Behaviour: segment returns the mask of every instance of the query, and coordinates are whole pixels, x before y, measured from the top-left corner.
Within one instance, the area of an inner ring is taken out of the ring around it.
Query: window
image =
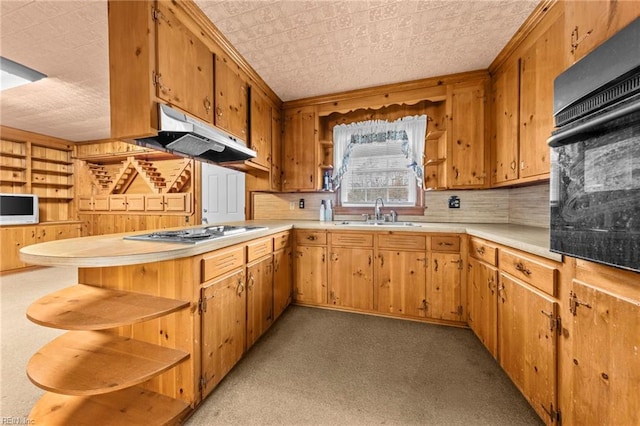
[[[346,207],[372,206],[377,198],[382,198],[387,206],[416,206],[417,185],[415,176],[412,170],[408,165],[408,161],[402,150],[402,141],[393,140],[385,142],[354,146],[350,157],[348,170],[343,177],[340,195],[341,199],[341,205]]]
[[[340,206],[345,208],[372,207],[378,197],[382,199],[387,207],[414,207],[419,204],[423,177],[423,158],[427,116],[406,117],[392,122],[378,120],[338,125],[333,128],[334,148],[334,163],[336,167],[332,181],[335,188],[340,189]]]

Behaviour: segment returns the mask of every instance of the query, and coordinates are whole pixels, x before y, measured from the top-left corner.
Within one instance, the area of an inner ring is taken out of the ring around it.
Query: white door
[[[233,221],[240,221],[245,220],[245,175],[240,172],[202,162],[202,224],[214,224]]]

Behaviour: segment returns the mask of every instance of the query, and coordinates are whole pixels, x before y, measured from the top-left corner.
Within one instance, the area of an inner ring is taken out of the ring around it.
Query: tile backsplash
[[[510,223],[549,228],[549,183],[545,182],[540,184],[525,187],[482,190],[463,190],[431,191],[425,192],[425,211],[423,216],[399,216],[400,221],[480,223]],[[254,219],[317,220],[320,200],[335,199],[334,193],[254,193],[253,214]],[[448,200],[452,195],[460,198],[460,209],[449,209]],[[305,209],[298,209],[298,200],[305,198]],[[336,220],[355,219],[349,216],[336,215]],[[357,220],[361,219],[358,215]]]

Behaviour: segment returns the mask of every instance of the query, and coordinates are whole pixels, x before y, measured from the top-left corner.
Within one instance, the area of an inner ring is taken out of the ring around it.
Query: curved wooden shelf
[[[27,310],[26,315],[33,322],[43,326],[71,330],[100,330],[138,323],[166,315],[189,306],[188,302],[136,293],[101,288],[88,285],[79,284],[47,295],[32,303]]]
[[[135,425],[147,425],[152,422],[159,425],[174,424],[182,420],[190,410],[190,406],[185,402],[178,400],[138,387],[134,387],[107,394],[87,397],[70,396],[51,393],[44,394],[32,409],[28,418],[36,424],[55,426],[75,425],[80,426],[94,426],[98,424],[106,426]]]
[[[134,386],[146,381],[168,370],[189,357],[186,352],[97,331],[70,331],[50,342],[33,355],[27,365],[27,375],[34,384],[45,390],[68,395],[85,396],[103,394]]]

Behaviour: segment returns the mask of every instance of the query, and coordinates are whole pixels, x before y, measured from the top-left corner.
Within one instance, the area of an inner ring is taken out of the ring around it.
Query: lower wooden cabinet
[[[201,316],[202,326],[202,398],[206,397],[232,368],[243,355],[245,348],[247,297],[244,268],[243,268],[215,280],[203,286],[201,298],[202,310]]]
[[[558,305],[555,299],[504,273],[500,273],[498,292],[498,327],[499,363],[542,419],[549,423],[556,421],[554,411],[558,408],[557,397],[557,317]]]
[[[246,287],[247,291],[247,318],[246,345],[247,349],[251,347],[273,323],[273,260],[271,254],[247,265]]]
[[[310,304],[327,304],[327,268],[326,266],[327,248],[323,246],[303,246],[297,245],[295,249],[294,264],[294,298],[296,302]]]
[[[273,273],[273,311],[274,321],[282,314],[292,301],[293,288],[292,271],[292,248],[289,246],[274,252],[273,257],[274,272]]]
[[[422,252],[395,250],[378,250],[376,261],[375,292],[377,301],[376,312],[417,317],[426,317],[428,306],[426,298],[426,287],[427,265],[426,253]]]
[[[191,193],[169,193],[167,194],[119,194],[84,196],[78,196],[78,210],[81,212],[121,212],[125,211],[158,213],[162,212],[167,213],[188,213],[192,212]]]
[[[497,268],[473,258],[469,258],[468,263],[468,323],[470,327],[495,359],[498,355],[497,324],[497,297],[498,275]]]
[[[430,318],[454,321],[462,321],[464,312],[461,300],[461,284],[462,268],[463,262],[459,253],[443,253],[431,252],[429,262],[430,266],[426,289],[426,298],[429,308],[426,315]]]
[[[329,296],[328,303],[337,306],[368,310],[373,310],[373,248],[345,247],[331,247],[329,257]]]

